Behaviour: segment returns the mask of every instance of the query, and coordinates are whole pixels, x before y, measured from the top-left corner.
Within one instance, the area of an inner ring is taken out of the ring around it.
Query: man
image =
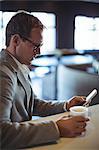
[[[81,134],[85,131],[86,124],[87,118],[79,117],[62,118],[56,122],[51,121],[39,123],[28,123],[27,121],[31,120],[32,116],[35,115],[42,116],[46,116],[55,114],[63,112],[69,110],[70,107],[76,105],[82,105],[85,101],[83,97],[77,96],[74,97],[66,103],[66,102],[59,103],[59,102],[55,103],[55,102],[41,100],[36,97],[33,92],[30,83],[28,76],[29,72],[28,66],[31,64],[32,59],[36,57],[40,52],[40,48],[42,44],[42,34],[44,27],[42,23],[37,18],[30,14],[23,11],[18,13],[14,16],[11,19],[8,23],[6,29],[6,49],[1,51],[0,56],[0,80],[1,90],[0,97],[0,116],[1,138],[1,148],[5,148],[9,149],[13,148],[17,149],[29,147],[41,144],[46,143],[57,141],[61,137],[75,137]]]

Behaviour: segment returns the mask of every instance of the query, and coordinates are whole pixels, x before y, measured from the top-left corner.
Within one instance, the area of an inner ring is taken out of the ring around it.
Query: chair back
[[[62,99],[67,99],[71,98],[71,97],[76,95],[87,96],[93,89],[97,89],[98,90],[98,94],[97,95],[93,100],[90,105],[99,104],[99,76],[98,74],[94,74],[88,73],[85,71],[80,70],[69,67],[68,67],[61,65],[60,65],[58,69],[58,97],[59,101],[60,99],[64,100]]]

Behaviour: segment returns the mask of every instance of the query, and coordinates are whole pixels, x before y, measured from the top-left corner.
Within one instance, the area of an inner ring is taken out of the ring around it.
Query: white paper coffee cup
[[[70,108],[70,115],[73,116],[82,116],[86,118],[88,117],[88,108],[83,106],[74,106]]]

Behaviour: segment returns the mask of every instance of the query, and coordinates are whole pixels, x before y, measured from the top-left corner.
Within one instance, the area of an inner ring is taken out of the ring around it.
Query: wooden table
[[[60,139],[56,144],[52,144],[41,146],[36,147],[28,149],[26,150],[99,150],[99,105],[96,105],[89,107],[90,119],[90,120],[87,125],[87,130],[85,134],[85,135],[74,138],[60,138]],[[58,120],[56,119],[62,116],[67,115],[69,114],[67,113],[64,113],[60,114],[48,117],[45,117],[38,120],[34,120],[37,122],[48,120]]]

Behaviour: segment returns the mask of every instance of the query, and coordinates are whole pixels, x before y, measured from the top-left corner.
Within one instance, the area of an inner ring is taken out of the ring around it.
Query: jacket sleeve
[[[22,123],[6,121],[7,120],[0,122],[1,134],[1,149],[5,148],[10,149],[11,147],[11,149],[15,148],[16,149],[32,147],[36,145],[44,144],[54,142],[58,140],[59,138],[59,133],[53,121],[38,123],[30,123],[26,122]],[[49,131],[51,132],[48,132]]]
[[[12,73],[8,70],[6,74],[2,69],[0,72],[0,138],[1,136],[0,145],[1,149],[3,148],[12,149],[16,149],[25,148],[41,144],[57,141],[55,140],[59,139],[59,133],[56,127],[54,122],[51,121],[47,122],[37,123],[19,122],[12,122],[11,119],[11,113],[13,101],[14,94],[15,90],[15,86],[14,86],[16,81],[14,78]],[[48,132],[49,131],[51,132]]]
[[[38,99],[34,94],[34,99],[33,97],[34,101],[34,106],[33,113],[34,115],[43,116],[47,116],[56,114],[60,113],[65,112],[64,108],[64,104],[67,102],[58,102],[57,100],[51,101],[53,100],[42,100]]]

